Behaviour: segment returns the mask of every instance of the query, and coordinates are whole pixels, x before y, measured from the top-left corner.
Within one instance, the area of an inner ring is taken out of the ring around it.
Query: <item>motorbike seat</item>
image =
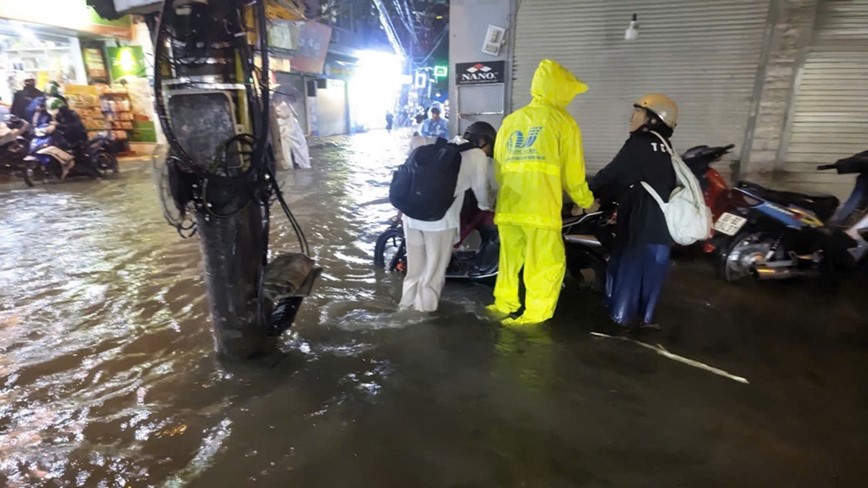
[[[820,220],[826,221],[832,216],[839,205],[839,199],[833,195],[818,193],[803,193],[770,189],[752,182],[740,181],[738,187],[749,191],[761,197],[773,202],[783,204],[790,204],[814,212]]]

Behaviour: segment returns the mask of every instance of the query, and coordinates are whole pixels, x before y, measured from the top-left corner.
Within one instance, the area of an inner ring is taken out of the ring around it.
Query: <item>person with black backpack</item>
[[[489,123],[477,122],[470,125],[462,138],[456,137],[451,144],[440,138],[435,144],[422,146],[413,150],[404,164],[395,172],[390,189],[390,201],[402,213],[407,251],[407,271],[404,281],[400,308],[428,312],[436,311],[454,246],[459,240],[460,215],[466,191],[471,190],[476,198],[480,210],[491,210],[489,192],[490,170],[489,159],[492,155],[497,132]]]

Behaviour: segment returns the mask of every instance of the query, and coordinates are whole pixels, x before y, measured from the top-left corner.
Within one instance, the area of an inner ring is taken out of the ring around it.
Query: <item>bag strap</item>
[[[681,157],[677,155],[672,147],[666,139],[656,131],[648,131],[656,136],[667,150],[670,155],[670,160],[675,173],[677,186],[685,187],[689,186],[683,175],[679,164],[675,161],[677,157],[679,162]],[[685,165],[682,161],[680,164]]]
[[[655,200],[661,208],[665,207],[666,203],[662,199],[656,191],[651,185],[644,181],[641,182],[643,187]]]
[[[675,154],[671,146],[662,135],[655,131],[648,131],[653,134],[659,139],[661,143],[667,150],[670,155],[670,159],[676,174],[676,180],[680,179],[678,173],[675,163],[672,158]],[[657,202],[661,208],[665,207],[665,203],[653,187],[645,181],[640,182],[646,190]]]

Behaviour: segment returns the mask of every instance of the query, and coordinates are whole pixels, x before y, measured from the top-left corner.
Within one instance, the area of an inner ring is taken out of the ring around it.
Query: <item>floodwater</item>
[[[720,284],[704,261],[678,261],[659,312],[664,331],[638,340],[748,380],[748,385],[631,342],[591,335],[606,322],[598,296],[567,287],[555,320],[539,327],[512,329],[487,321],[481,311],[492,291],[484,285],[448,284],[440,311],[430,316],[396,311],[401,280],[372,268],[373,242],[393,212],[385,201],[391,169],[403,159],[405,140],[381,132],[315,141],[312,149],[314,169],[282,173],[285,192],[324,271],[312,297],[306,300],[293,329],[282,338],[282,358],[265,363],[225,364],[214,357],[197,240],[182,240],[163,220],[149,163],[127,163],[116,180],[71,182],[28,189],[15,180],[0,186],[0,486],[310,486],[314,487],[821,486],[862,486],[868,471],[868,338],[864,279],[850,281],[834,293],[809,283]],[[294,236],[281,213],[273,213],[273,250],[295,250]]]

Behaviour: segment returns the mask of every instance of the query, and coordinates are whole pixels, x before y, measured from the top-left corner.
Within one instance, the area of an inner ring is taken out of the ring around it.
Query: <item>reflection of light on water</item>
[[[193,480],[202,472],[213,464],[214,459],[223,447],[223,443],[230,436],[231,432],[230,427],[232,423],[229,419],[223,419],[219,425],[211,429],[209,433],[205,435],[196,454],[186,467],[163,484],[168,487],[182,486]]]
[[[0,289],[7,290],[0,299],[0,479],[21,486],[48,484],[83,486],[177,486],[191,482],[207,470],[234,439],[262,432],[239,433],[230,403],[254,390],[268,401],[282,383],[311,377],[335,388],[296,415],[327,414],[340,405],[374,401],[388,388],[389,364],[370,358],[378,354],[381,336],[373,333],[425,323],[437,317],[396,311],[401,279],[375,271],[372,265],[373,240],[394,213],[387,199],[391,172],[406,156],[406,134],[371,133],[349,138],[336,138],[314,147],[314,169],[304,172],[280,172],[280,177],[317,258],[327,271],[300,311],[296,325],[282,340],[282,349],[303,359],[304,367],[278,378],[251,379],[214,361],[197,238],[182,242],[164,222],[148,173],[124,168],[119,181],[69,183],[19,193],[0,188],[0,256]],[[273,254],[298,248],[292,230],[276,210],[272,222]]]

